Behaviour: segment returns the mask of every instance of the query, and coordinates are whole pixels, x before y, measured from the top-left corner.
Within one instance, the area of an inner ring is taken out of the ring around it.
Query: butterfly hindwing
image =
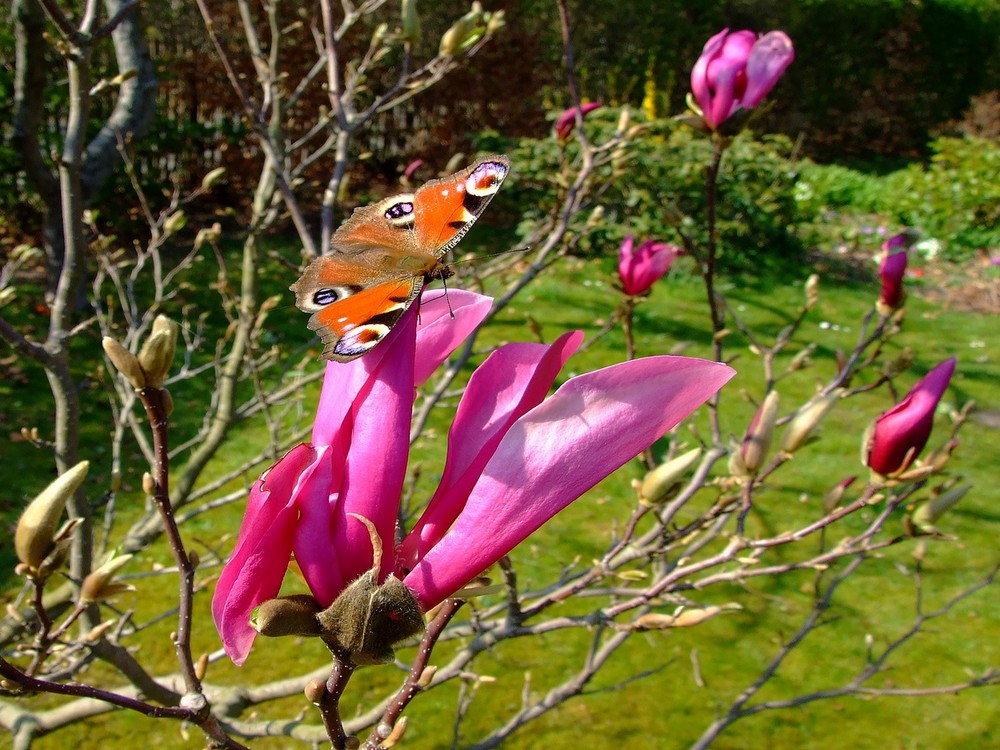
[[[384,339],[409,306],[423,284],[423,278],[411,276],[399,280],[383,282],[357,291],[331,302],[313,314],[307,326],[318,333],[324,344],[323,356],[334,361],[349,361],[368,352]]]

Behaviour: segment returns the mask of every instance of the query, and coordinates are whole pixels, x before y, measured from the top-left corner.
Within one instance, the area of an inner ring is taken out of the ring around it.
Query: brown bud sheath
[[[276,637],[292,635],[307,636],[321,636],[321,629],[317,619],[317,614],[321,608],[317,601],[311,595],[293,595],[265,601],[255,609],[251,616],[251,625],[262,635]]]
[[[424,627],[423,614],[413,593],[395,575],[389,575],[382,584],[378,583],[379,566],[382,555],[382,543],[372,521],[356,514],[349,514],[365,524],[370,533],[373,550],[373,568],[352,582],[327,609],[317,615],[323,636],[332,650],[344,652],[356,666],[389,663],[394,657],[393,645],[421,632]]]

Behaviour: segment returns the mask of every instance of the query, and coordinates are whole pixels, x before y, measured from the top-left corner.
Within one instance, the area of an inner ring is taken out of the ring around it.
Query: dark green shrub
[[[574,229],[581,235],[580,252],[606,253],[617,248],[626,233],[681,243],[669,216],[679,212],[687,217],[681,229],[702,248],[708,240],[705,230],[705,170],[712,157],[709,140],[671,119],[646,123],[647,129],[629,144],[628,156],[617,170],[604,166],[602,176],[610,181],[610,188],[592,201],[604,209],[606,218],[595,228],[584,229],[589,212],[582,212]],[[762,265],[798,263],[802,257],[799,241],[790,229],[795,223],[794,187],[797,177],[794,163],[785,158],[793,146],[783,135],[757,140],[748,136],[736,139],[722,161],[717,210],[721,263],[730,270],[760,269]],[[497,201],[517,202],[516,211],[526,218],[519,232],[524,237],[539,218],[553,211],[564,193],[557,165],[577,148],[574,142],[562,146],[552,138],[521,139],[504,149],[505,144],[494,138],[480,139],[481,149],[507,150],[513,160],[515,189],[506,191]],[[618,119],[618,111],[607,107],[588,116],[586,126],[597,142],[611,134]]]

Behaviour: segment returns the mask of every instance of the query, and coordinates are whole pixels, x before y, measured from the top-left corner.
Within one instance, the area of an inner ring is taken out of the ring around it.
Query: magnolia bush
[[[469,747],[491,747],[583,692],[626,642],[654,649],[637,636],[697,625],[742,607],[730,585],[815,572],[809,615],[789,627],[758,678],[710,719],[693,747],[706,747],[735,722],[762,711],[843,695],[906,694],[871,682],[927,624],[993,581],[994,568],[935,612],[918,611],[911,628],[870,655],[858,673],[824,691],[764,702],[757,697],[800,643],[822,623],[840,586],[882,551],[909,544],[920,557],[924,537],[943,537],[943,515],[969,490],[947,476],[967,408],[957,411],[949,429],[933,423],[957,366],[954,357],[937,365],[857,436],[867,477],[830,477],[816,519],[779,531],[754,522],[754,508],[773,502],[775,481],[790,464],[816,460],[819,425],[869,392],[913,381],[906,360],[887,361],[885,347],[904,325],[907,234],[887,241],[877,289],[853,350],[843,352],[804,403],[789,403],[784,377],[807,367],[814,348],[802,326],[820,299],[820,279],[811,276],[787,326],[773,334],[751,329],[728,299],[719,272],[718,193],[727,150],[795,57],[786,34],[725,30],[710,39],[693,67],[687,124],[709,144],[702,213],[685,215],[663,200],[671,237],[635,237],[625,229],[611,314],[591,342],[576,330],[488,347],[492,319],[528,298],[541,277],[557,279],[583,241],[603,230],[602,196],[628,182],[637,145],[650,135],[624,108],[612,135],[593,141],[586,118],[599,105],[578,100],[572,64],[566,70],[573,103],[556,119],[552,137],[560,156],[549,165],[559,202],[533,217],[521,246],[482,262],[456,264],[448,292],[429,289],[374,350],[351,362],[316,362],[314,343],[296,351],[267,337],[274,317],[293,314],[288,294],[262,299],[261,235],[285,216],[298,232],[305,261],[328,248],[354,140],[364,141],[364,124],[435,83],[484,44],[502,43],[503,17],[474,3],[424,59],[416,0],[317,5],[315,66],[302,80],[289,80],[282,67],[283,6],[240,7],[244,49],[220,36],[211,4],[197,0],[207,32],[251,123],[262,172],[241,241],[239,272],[227,267],[221,226],[205,223],[188,252],[179,252],[186,213],[222,176],[210,172],[195,193],[149,196],[133,181],[149,235],[125,253],[84,207],[96,197],[79,192],[83,127],[74,119],[99,90],[87,84],[86,53],[138,11],[129,4],[101,19],[92,5],[78,19],[42,2],[49,37],[65,50],[71,85],[64,158],[53,164],[65,242],[50,252],[50,317],[44,342],[2,317],[0,332],[17,353],[46,370],[56,408],[52,442],[29,430],[28,439],[52,450],[60,475],[28,503],[13,533],[22,587],[11,597],[0,659],[0,719],[18,747],[116,708],[197,727],[211,747],[242,748],[266,737],[337,748],[390,747],[405,736],[408,706],[446,685],[461,685],[459,706],[420,733],[453,743],[485,677],[480,663],[515,639],[567,638],[582,632],[590,645],[557,686],[491,712],[493,725]],[[621,466],[642,467],[630,508],[608,508],[611,540],[594,560],[566,559],[543,580],[519,576],[519,544],[601,481],[626,483]],[[694,267],[705,288],[706,360],[656,352],[644,357],[642,305],[678,259]],[[107,365],[109,454],[81,442],[80,402],[97,396],[78,387],[75,352],[97,351],[99,332]],[[182,281],[207,257],[216,262],[214,288],[227,323],[218,339]],[[621,325],[627,346],[616,362],[569,377],[550,393],[572,356]],[[331,104],[292,139],[282,99],[312,85],[326,89]],[[322,159],[332,164],[318,229],[301,206],[297,174]],[[397,684],[350,712],[344,700],[367,673],[390,669]],[[727,384],[737,370],[755,382],[755,415],[743,422]],[[175,668],[164,675],[146,658],[155,651],[155,622],[168,620]],[[4,305],[16,297],[30,250],[9,258],[2,277]],[[998,683],[998,672],[989,665],[964,683],[920,686],[929,695]],[[338,55],[344,34],[374,28],[367,51],[350,61]],[[164,588],[177,591],[171,606],[151,617],[126,602],[162,599]],[[145,509],[118,508],[125,482],[142,487]],[[747,339],[758,364],[737,360],[728,342],[734,330]],[[409,459],[416,443],[447,445],[444,459]],[[254,58],[256,81],[235,74],[234,54]],[[303,695],[311,708],[295,715],[277,701]],[[111,470],[100,488],[86,478],[109,456]],[[572,61],[568,13],[560,0],[567,59]],[[133,167],[128,142],[119,151],[126,173]],[[229,507],[246,507],[238,534]],[[298,273],[282,265],[280,283],[287,287]],[[451,414],[447,438],[431,426]],[[306,403],[323,380],[315,415]],[[440,479],[425,495],[424,471]]]

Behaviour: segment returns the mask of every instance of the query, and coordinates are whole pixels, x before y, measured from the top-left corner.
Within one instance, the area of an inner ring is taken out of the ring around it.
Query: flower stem
[[[326,689],[319,703],[322,719],[334,750],[346,750],[350,740],[354,739],[345,732],[339,708],[339,702],[356,667],[345,654],[339,655],[335,653],[333,660],[333,668],[326,684]]]

